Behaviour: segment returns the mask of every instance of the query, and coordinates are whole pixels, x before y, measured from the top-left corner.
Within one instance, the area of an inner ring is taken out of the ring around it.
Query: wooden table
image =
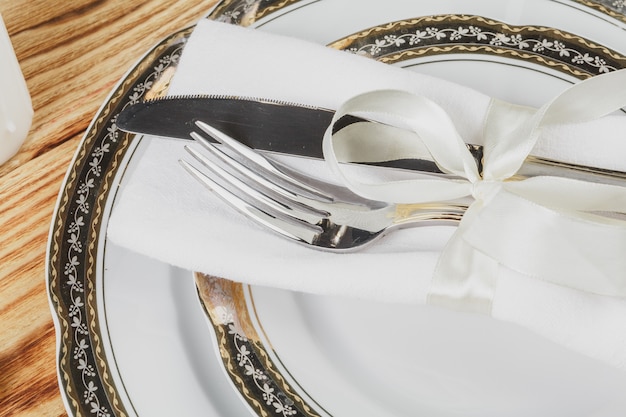
[[[66,415],[57,382],[55,359],[56,351],[55,332],[47,297],[44,272],[49,228],[58,192],[69,164],[85,130],[94,114],[123,74],[154,44],[169,33],[193,23],[207,13],[216,0],[37,0],[0,0],[0,11],[7,27],[31,94],[34,110],[33,124],[26,142],[16,156],[0,167],[0,416],[53,416]]]

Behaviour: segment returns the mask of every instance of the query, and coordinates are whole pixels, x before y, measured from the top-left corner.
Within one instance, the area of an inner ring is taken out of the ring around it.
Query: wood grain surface
[[[34,116],[32,128],[25,143],[17,155],[0,167],[0,416],[67,416],[58,387],[55,361],[56,349],[55,332],[47,297],[44,272],[48,234],[57,195],[67,169],[84,131],[109,92],[127,70],[154,44],[169,33],[194,23],[209,11],[215,0],[56,0],[0,0],[0,12],[6,25],[32,97]]]

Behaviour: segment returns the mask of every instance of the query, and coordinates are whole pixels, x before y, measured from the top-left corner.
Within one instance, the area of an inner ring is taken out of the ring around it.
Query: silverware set
[[[341,186],[314,178],[249,147],[223,132],[202,121],[194,124],[200,131],[191,133],[191,137],[201,147],[184,146],[194,162],[180,160],[181,165],[194,177],[231,206],[255,222],[290,240],[323,250],[332,251],[354,251],[359,250],[391,232],[400,228],[434,225],[457,225],[468,206],[461,203],[394,204],[366,199]],[[589,178],[610,183],[624,183],[626,174],[615,171],[605,171],[588,167],[573,169],[571,165],[563,166],[556,162],[533,158],[529,164],[541,168],[535,171],[537,176],[548,170],[553,174],[571,177]],[[526,175],[520,175],[519,179],[529,176],[526,169]]]
[[[184,168],[203,184],[213,191],[227,203],[254,221],[289,239],[320,249],[334,251],[352,251],[360,249],[392,231],[400,228],[439,224],[458,224],[468,206],[450,203],[430,204],[392,204],[365,199],[340,186],[312,178],[265,156],[247,147],[231,137],[203,122],[195,123],[202,133],[192,132],[192,138],[201,145],[202,151],[190,146],[185,148],[197,163],[181,162]],[[221,146],[208,139],[216,140]]]

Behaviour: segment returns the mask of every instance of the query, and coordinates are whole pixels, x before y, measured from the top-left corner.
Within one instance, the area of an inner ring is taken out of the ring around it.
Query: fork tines
[[[195,123],[202,132],[224,146],[218,146],[203,135],[193,132],[190,136],[207,151],[207,155],[189,146],[185,147],[188,153],[201,164],[201,168],[181,160],[182,166],[199,181],[212,190],[227,203],[255,221],[288,238],[311,244],[323,230],[319,225],[330,213],[300,201],[331,201],[332,197],[319,190],[286,175],[279,170],[267,159],[216,129],[202,122]]]

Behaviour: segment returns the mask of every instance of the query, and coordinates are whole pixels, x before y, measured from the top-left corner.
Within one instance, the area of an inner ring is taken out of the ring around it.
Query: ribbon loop
[[[559,285],[606,296],[626,297],[626,221],[617,217],[604,217],[600,212],[626,214],[626,187],[553,177],[537,177],[516,181],[512,179],[530,153],[545,126],[591,120],[608,114],[626,105],[626,73],[626,69],[587,80],[573,86],[539,109],[519,106],[493,99],[485,122],[483,172],[481,176],[472,155],[447,114],[437,105],[426,98],[399,91],[377,91],[364,94],[347,101],[336,113],[323,141],[324,156],[331,167],[353,191],[368,198],[395,203],[439,202],[473,196],[473,201],[441,255],[433,277],[429,298],[431,302],[465,310],[489,312],[495,291],[499,268],[504,267]],[[350,173],[341,162],[380,161],[381,148],[384,156],[402,158],[428,154],[444,172],[455,174],[461,179],[443,179],[421,178],[397,181],[366,182]],[[348,126],[334,133],[333,124],[347,113],[374,121]],[[610,98],[590,104],[588,100],[591,90],[603,90]]]

